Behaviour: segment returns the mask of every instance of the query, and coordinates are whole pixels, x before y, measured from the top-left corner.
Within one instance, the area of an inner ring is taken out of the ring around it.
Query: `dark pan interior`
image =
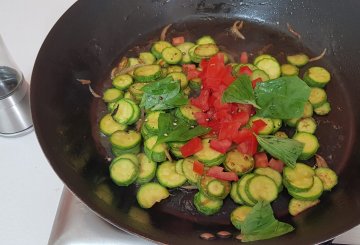
[[[180,34],[192,40],[204,34],[213,35],[220,45],[225,46],[230,53],[237,54],[245,50],[255,56],[263,47],[268,46],[268,51],[284,63],[286,54],[302,51],[316,57],[325,47],[329,51],[323,60],[310,64],[323,66],[330,70],[333,78],[327,90],[333,109],[329,116],[316,118],[320,126],[317,132],[321,145],[319,152],[339,175],[339,184],[333,191],[322,196],[320,205],[294,218],[287,214],[288,195],[284,194],[273,205],[278,218],[296,225],[296,231],[280,238],[260,242],[266,244],[294,243],[299,244],[312,244],[327,240],[358,224],[360,220],[360,184],[359,139],[359,99],[360,85],[357,80],[360,75],[359,69],[360,37],[355,19],[360,10],[360,2],[347,0],[347,5],[337,1],[296,2],[282,1],[129,1],[110,0],[106,1],[80,0],[58,21],[43,44],[36,61],[31,84],[31,100],[33,117],[36,133],[43,150],[54,169],[71,191],[100,216],[120,228],[162,243],[180,244],[189,243],[204,244],[209,242],[199,239],[199,234],[205,231],[215,232],[221,230],[235,231],[229,223],[228,215],[234,206],[228,199],[220,213],[212,217],[203,217],[196,212],[192,203],[193,191],[172,190],[172,197],[149,210],[139,209],[134,196],[137,187],[123,188],[117,187],[108,179],[109,146],[99,132],[98,121],[105,111],[105,106],[102,101],[93,97],[86,86],[80,84],[76,79],[91,79],[94,90],[100,94],[110,85],[109,75],[112,68],[124,54],[133,54],[147,47],[151,41],[157,38],[162,27],[170,23],[174,23],[168,37]],[[245,19],[244,33],[246,40],[236,40],[227,32],[234,20]],[[287,31],[286,23],[290,23],[302,37],[299,41]],[[236,239],[225,239],[223,243],[236,243]]]

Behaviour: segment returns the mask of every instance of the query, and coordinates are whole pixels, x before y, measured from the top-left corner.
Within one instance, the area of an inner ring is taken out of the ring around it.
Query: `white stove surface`
[[[40,148],[34,132],[19,138],[0,138],[0,191],[2,198],[0,205],[0,243],[9,245],[16,244],[47,244],[51,233],[53,223],[63,188],[63,184],[51,168]],[[41,45],[47,34],[58,19],[76,0],[2,0],[0,6],[0,34],[17,64],[24,74],[26,80],[30,82],[31,73],[36,56]],[[95,233],[99,237],[108,233],[107,228],[112,229],[113,236],[124,239],[122,244],[137,244],[140,240],[124,233],[119,232],[103,222],[91,212],[79,201],[75,197],[73,202],[89,217],[85,219],[104,225],[103,232]],[[334,242],[345,244],[360,244],[360,226],[359,226],[337,238]],[[108,244],[105,239],[103,244]]]

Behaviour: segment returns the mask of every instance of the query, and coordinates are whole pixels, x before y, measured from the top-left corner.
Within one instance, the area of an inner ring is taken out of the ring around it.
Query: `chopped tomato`
[[[250,76],[252,75],[252,70],[247,66],[244,66],[240,67],[240,68],[238,73],[241,74],[247,75]]]
[[[207,171],[207,175],[210,175],[208,176],[223,172],[223,169],[225,168],[217,166],[214,166],[208,169],[210,170]]]
[[[226,139],[233,139],[233,137],[236,133],[237,134],[239,127],[240,129],[241,123],[242,122],[236,121],[232,121],[228,122],[222,122],[221,125],[219,134],[218,138],[221,140]]]
[[[207,173],[208,176],[216,178],[221,180],[230,181],[236,181],[238,180],[238,176],[233,172],[223,172],[223,168],[222,167],[214,166],[210,168]]]
[[[180,150],[183,156],[186,157],[190,156],[202,150],[203,146],[200,138],[196,137],[197,138],[194,138],[189,141],[184,145],[180,148]]]
[[[240,111],[244,111],[248,113],[251,116],[255,114],[255,110],[253,106],[248,104],[238,104],[238,107]]]
[[[268,125],[262,120],[260,119],[253,121],[252,126],[252,130],[257,134]]]
[[[269,167],[281,173],[282,172],[284,167],[284,163],[280,160],[277,160],[273,158],[269,161]]]
[[[182,67],[183,72],[186,73],[190,70],[195,70],[196,69],[196,65],[194,64],[183,64]]]
[[[193,78],[198,78],[201,72],[200,71],[196,69],[191,69],[193,70],[188,70],[186,74],[187,74],[187,79],[190,80],[195,79]]]
[[[206,113],[201,112],[198,112],[194,113],[194,115],[198,124],[202,126],[206,126],[204,127],[208,126],[208,123],[209,119]]]
[[[231,141],[227,139],[221,140],[216,139],[212,139],[210,142],[210,147],[215,150],[223,154],[227,152],[230,147],[232,143]]]
[[[207,111],[209,109],[209,105],[208,101],[209,99],[210,91],[206,89],[202,89],[199,96],[191,99],[191,104],[199,108],[203,111]]]
[[[243,64],[247,64],[248,62],[248,56],[247,52],[242,52],[240,56],[240,63]]]
[[[255,163],[255,168],[263,168],[268,167],[269,164],[267,155],[265,154],[267,153],[262,152],[261,153],[257,153],[254,155]]]
[[[250,117],[249,113],[244,111],[239,111],[241,112],[234,113],[232,117],[234,121],[238,121],[242,126],[247,124],[248,121]]]
[[[200,175],[202,175],[204,171],[204,165],[198,161],[194,161],[193,166],[193,171],[199,174]]]
[[[257,152],[257,148],[258,144],[256,137],[251,133],[252,134],[247,134],[246,137],[242,137],[245,138],[239,144],[237,148],[238,151],[244,154],[246,154],[252,156]],[[239,139],[238,137],[237,140]]]
[[[174,37],[172,40],[172,44],[175,46],[179,45],[185,42],[185,38],[182,36],[178,36],[180,37]]]
[[[240,131],[236,132],[236,133],[232,138],[235,143],[239,144],[243,142],[248,141],[251,137],[253,133],[251,129],[246,128],[242,128]]]
[[[252,80],[252,88],[255,88],[257,83],[262,82],[262,79],[261,78],[257,78],[254,80]]]

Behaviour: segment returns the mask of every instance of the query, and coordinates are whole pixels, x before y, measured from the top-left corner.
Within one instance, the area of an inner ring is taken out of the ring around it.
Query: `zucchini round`
[[[223,204],[223,200],[219,199],[213,199],[206,196],[200,192],[199,192],[194,195],[194,204],[197,210],[201,213],[205,215],[212,215],[220,211],[221,208]]]
[[[184,184],[187,180],[185,176],[181,175],[176,172],[176,167],[175,163],[172,163],[168,161],[166,161],[158,166],[156,173],[157,178],[160,184],[164,186],[169,188],[173,188],[178,187]]]
[[[137,200],[139,204],[142,208],[151,208],[155,203],[159,202],[164,199],[165,199],[170,195],[167,189],[161,185],[157,183],[146,183],[140,187],[137,193]]]
[[[253,169],[255,164],[254,161],[253,157],[242,153],[235,149],[226,154],[226,158],[224,162],[224,166],[226,170],[233,172],[240,176],[249,172]]]

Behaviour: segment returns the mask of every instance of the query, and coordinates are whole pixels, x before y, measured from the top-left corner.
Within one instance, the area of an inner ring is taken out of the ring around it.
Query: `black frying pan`
[[[320,205],[302,214],[292,218],[287,214],[287,202],[289,198],[285,194],[273,204],[276,215],[282,220],[294,224],[296,231],[281,237],[260,242],[266,244],[311,244],[326,241],[358,224],[360,220],[360,153],[359,149],[360,83],[360,56],[358,22],[357,18],[360,13],[360,2],[356,1],[267,1],[160,1],[80,0],[61,18],[48,35],[37,57],[31,84],[31,103],[35,130],[42,148],[54,169],[67,186],[86,204],[101,217],[119,228],[161,243],[182,244],[206,244],[210,242],[199,239],[199,234],[206,232],[216,232],[220,230],[235,231],[229,223],[228,214],[234,206],[230,201],[226,201],[222,211],[213,217],[203,217],[196,212],[191,201],[194,193],[174,190],[172,197],[149,210],[139,209],[134,196],[137,187],[123,188],[117,187],[109,181],[108,167],[109,147],[98,131],[98,121],[105,111],[104,104],[90,94],[86,86],[79,83],[76,79],[91,79],[94,90],[100,93],[110,85],[109,72],[129,48],[136,47],[129,54],[133,54],[159,36],[160,29],[170,23],[175,23],[167,37],[180,34],[192,39],[208,33],[235,54],[245,50],[255,54],[270,43],[267,52],[274,54],[283,62],[285,54],[303,51],[313,55],[319,54],[324,48],[328,49],[326,58],[311,65],[323,65],[331,71],[333,78],[327,89],[333,109],[329,116],[317,120],[321,124],[318,136],[322,144],[319,152],[339,174],[339,184],[333,191],[322,196]],[[245,20],[244,34],[247,40],[237,40],[226,34],[233,21],[240,19]],[[290,23],[301,35],[300,41],[287,30],[286,23]],[[220,241],[227,244],[239,242],[233,238]]]

